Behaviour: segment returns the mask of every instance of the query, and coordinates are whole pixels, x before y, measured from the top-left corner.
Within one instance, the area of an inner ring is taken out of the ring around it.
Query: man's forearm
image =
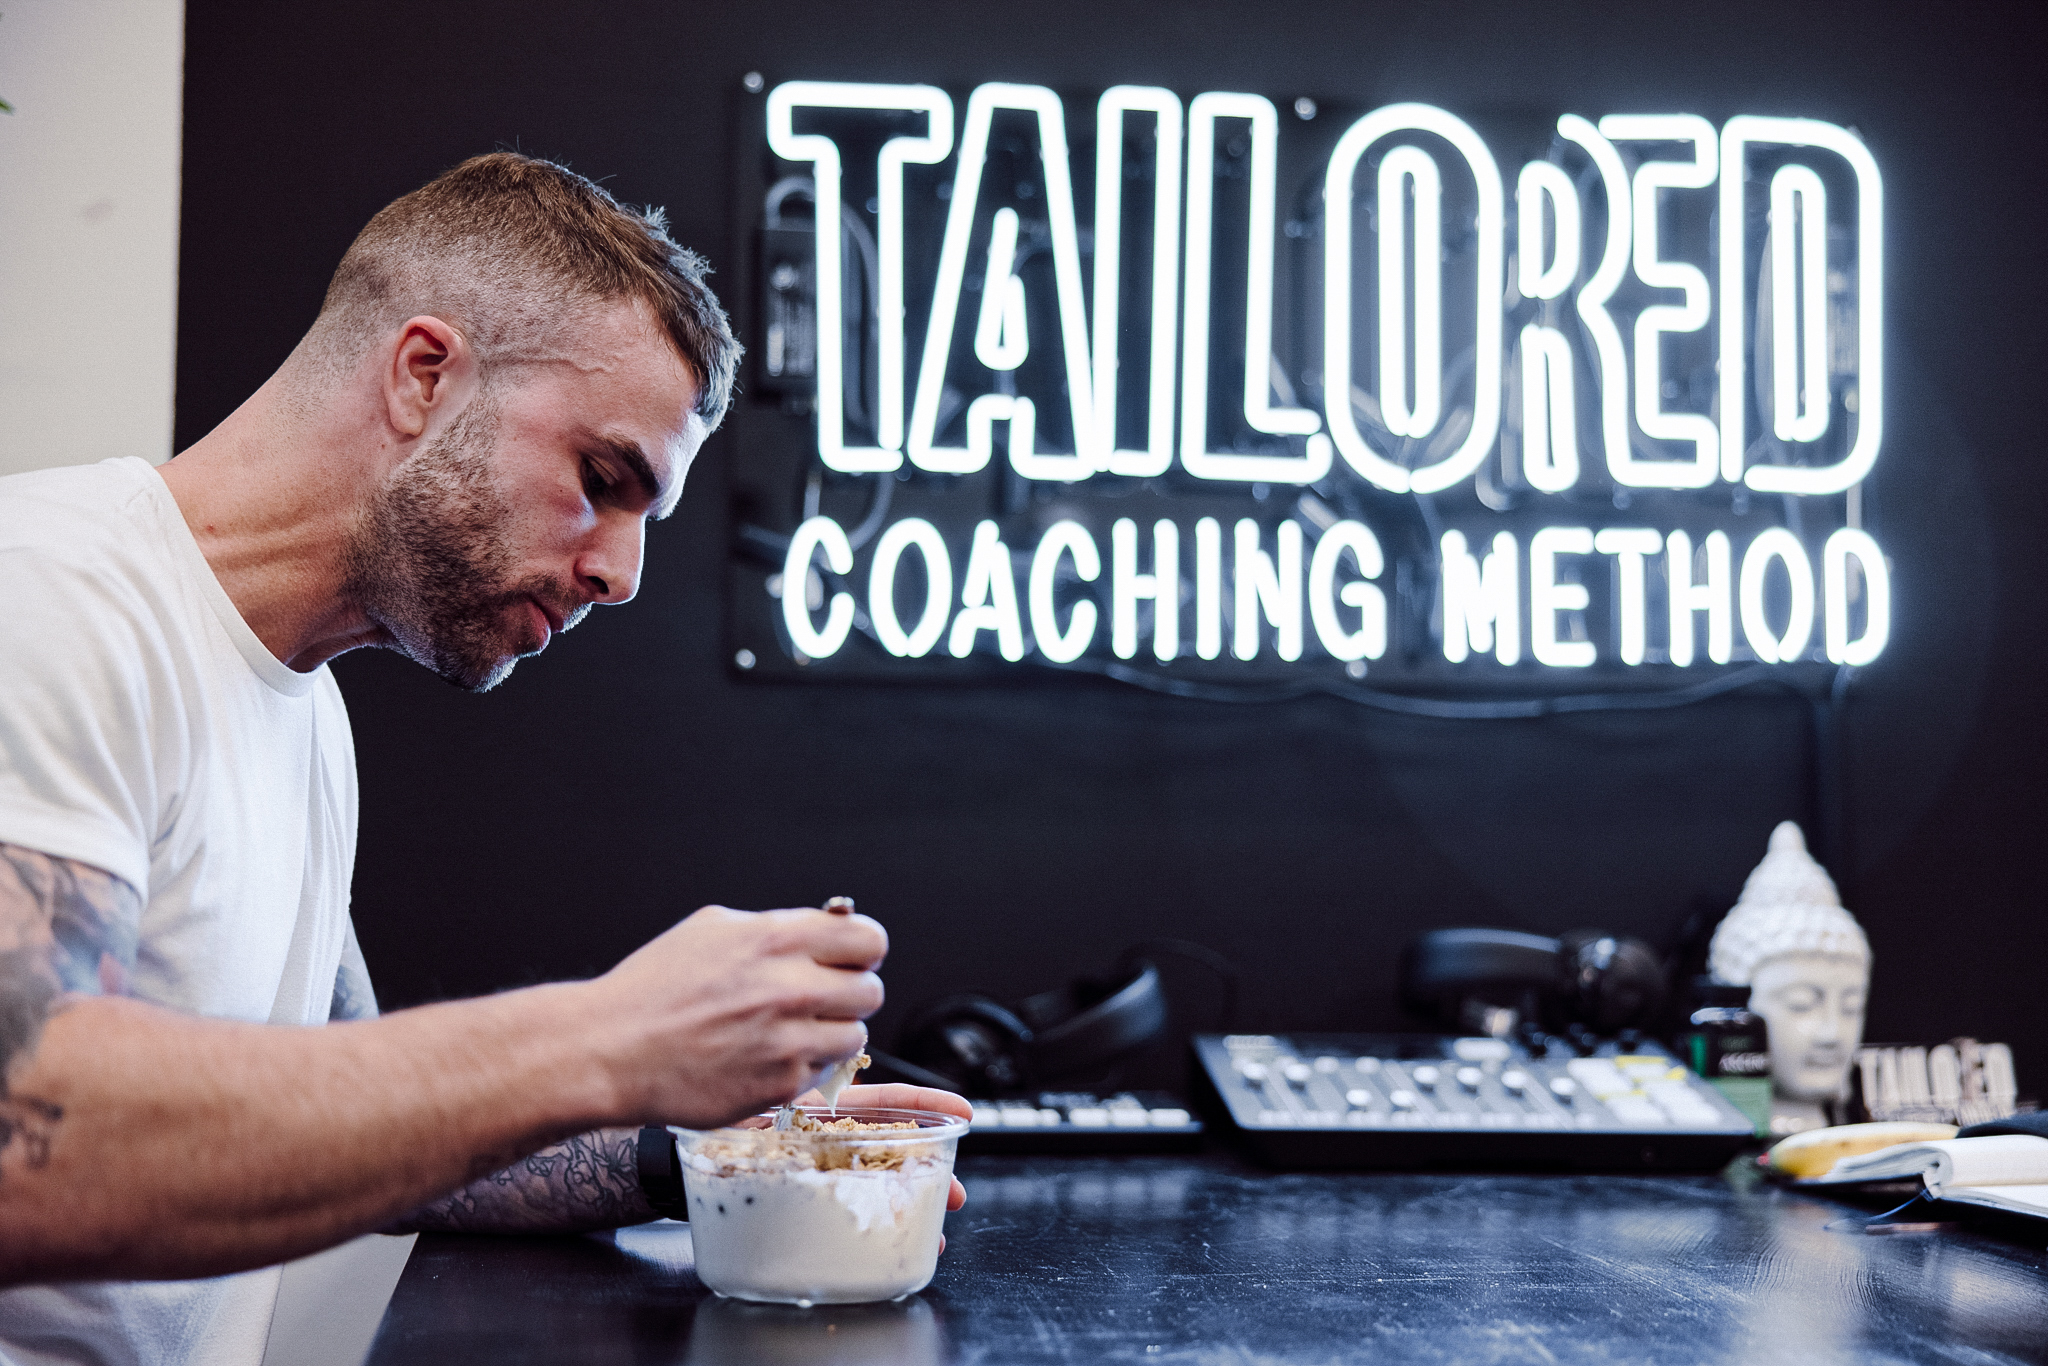
[[[65,995],[47,1022],[0,1031],[15,1042],[12,1070],[0,1069],[0,1285],[28,1279],[189,1277],[223,1273],[297,1256],[396,1221],[549,1145],[593,1130],[659,1120],[711,1128],[787,1100],[865,1041],[860,1020],[879,1007],[886,936],[867,919],[804,909],[751,914],[711,906],[692,914],[599,978],[312,1029],[206,1021],[122,999]],[[618,1223],[628,1214],[608,1160],[601,1181],[572,1162],[559,1170],[593,1222]],[[42,901],[14,896],[43,919],[23,919],[0,951],[49,951],[51,920]]]
[[[37,1131],[0,1149],[0,1285],[26,1277],[194,1275],[225,1272],[289,1258],[384,1225],[450,1190],[568,1135],[627,1118],[592,1062],[593,1013],[577,987],[549,987],[326,1028],[293,1029],[196,1019],[125,1000],[73,998],[49,1020],[38,1048],[10,1079],[9,1100],[34,1111]]]
[[[642,1192],[637,1169],[637,1128],[597,1130],[548,1146],[404,1217],[385,1232],[432,1232],[565,1234],[603,1230],[644,1222],[657,1217]]]

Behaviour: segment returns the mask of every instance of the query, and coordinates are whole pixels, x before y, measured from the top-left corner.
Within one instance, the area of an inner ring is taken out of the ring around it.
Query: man
[[[0,1360],[252,1363],[260,1357],[281,1261],[378,1227],[561,1231],[610,1227],[654,1216],[634,1159],[642,1123],[719,1124],[786,1100],[862,1045],[887,939],[870,919],[813,912],[700,910],[601,977],[380,1017],[348,918],[357,794],[347,717],[326,661],[361,645],[399,649],[462,688],[486,690],[597,605],[635,596],[645,523],[672,510],[691,459],[725,411],[739,349],[694,257],[668,240],[659,212],[637,215],[561,167],[505,153],[472,160],[376,215],[342,261],[317,321],[277,374],[211,434],[158,471],[138,459],[0,480],[0,1285]],[[944,1093],[871,1087],[868,1102],[966,1108]],[[87,1279],[214,1277],[170,1285]]]

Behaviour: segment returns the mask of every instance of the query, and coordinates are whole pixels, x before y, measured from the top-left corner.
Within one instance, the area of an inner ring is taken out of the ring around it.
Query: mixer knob
[[[1370,1107],[1371,1094],[1363,1088],[1354,1088],[1346,1092],[1346,1103],[1353,1108],[1362,1109]]]
[[[1377,1057],[1363,1056],[1356,1059],[1354,1065],[1360,1073],[1370,1073],[1377,1072],[1380,1067],[1380,1061]]]
[[[1402,1110],[1414,1109],[1418,1104],[1418,1098],[1413,1092],[1403,1089],[1390,1092],[1389,1099],[1394,1108]]]
[[[1440,1074],[1437,1068],[1432,1066],[1418,1066],[1412,1070],[1411,1074],[1415,1084],[1425,1089],[1431,1089],[1436,1086],[1440,1078]]]
[[[1529,1083],[1530,1077],[1524,1072],[1512,1069],[1502,1073],[1500,1080],[1502,1087],[1514,1095],[1521,1095]]]
[[[1248,1082],[1256,1085],[1265,1081],[1268,1075],[1268,1069],[1263,1063],[1255,1062],[1246,1062],[1241,1064],[1239,1069],[1244,1079]]]
[[[1561,1076],[1552,1079],[1549,1084],[1549,1089],[1558,1100],[1568,1104],[1573,1101],[1578,1090],[1577,1084],[1571,1078]]]
[[[1317,1072],[1326,1073],[1332,1073],[1339,1069],[1340,1064],[1337,1058],[1330,1056],[1322,1056],[1315,1059],[1314,1068]]]
[[[1298,1086],[1306,1083],[1312,1075],[1311,1070],[1308,1066],[1297,1061],[1287,1064],[1283,1071],[1286,1080]]]
[[[1468,1066],[1458,1069],[1456,1075],[1458,1083],[1469,1091],[1477,1093],[1482,1077],[1482,1072],[1478,1067]]]

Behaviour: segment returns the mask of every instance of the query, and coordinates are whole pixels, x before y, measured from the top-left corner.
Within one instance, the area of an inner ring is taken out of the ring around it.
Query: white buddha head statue
[[[1709,970],[1716,981],[1751,988],[1750,1007],[1768,1025],[1774,1087],[1780,1097],[1814,1103],[1844,1094],[1849,1065],[1861,1041],[1871,956],[1864,932],[1842,905],[1832,879],[1808,853],[1799,826],[1787,820],[1774,829],[1765,858],[1749,876],[1739,900],[1717,928],[1709,950]]]

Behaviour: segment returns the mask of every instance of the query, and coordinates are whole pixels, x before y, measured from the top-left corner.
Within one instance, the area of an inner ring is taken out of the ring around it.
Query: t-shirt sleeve
[[[61,550],[0,541],[0,584],[5,588],[6,609],[0,612],[0,842],[90,864],[148,896],[150,857],[161,799],[150,722],[155,709],[153,691],[169,685],[164,677],[152,679],[150,661],[164,659],[155,621],[116,574],[93,571],[92,538]]]

